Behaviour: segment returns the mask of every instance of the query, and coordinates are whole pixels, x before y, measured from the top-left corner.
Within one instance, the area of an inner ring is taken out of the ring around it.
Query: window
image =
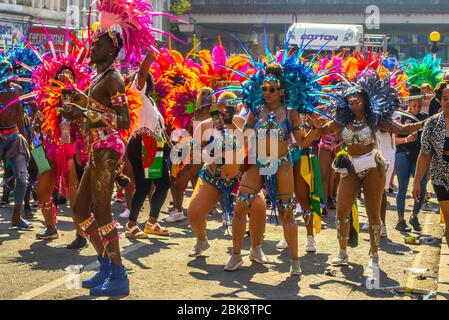
[[[16,4],[19,5],[30,6],[31,8],[32,4],[32,0],[17,0]]]

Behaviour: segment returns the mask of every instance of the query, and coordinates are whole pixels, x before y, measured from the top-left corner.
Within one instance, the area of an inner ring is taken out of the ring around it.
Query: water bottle
[[[74,274],[79,274],[83,272],[84,270],[84,266],[82,265],[70,265],[64,269],[66,272]]]
[[[430,270],[429,269],[421,268],[406,268],[408,269],[404,269],[404,273],[408,273],[412,274],[421,275],[426,273]]]
[[[435,243],[436,241],[436,239],[434,237],[430,236],[426,237],[423,237],[419,238],[419,244],[429,245]]]

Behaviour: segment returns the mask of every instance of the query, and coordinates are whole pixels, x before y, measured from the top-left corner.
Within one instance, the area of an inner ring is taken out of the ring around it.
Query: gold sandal
[[[167,228],[162,228],[158,223],[152,224],[148,222],[145,224],[144,233],[146,234],[150,234],[162,236],[169,236],[169,232]]]
[[[144,232],[141,231],[137,224],[131,228],[129,228],[127,224],[126,229],[125,235],[127,238],[134,239],[148,239],[148,235]]]

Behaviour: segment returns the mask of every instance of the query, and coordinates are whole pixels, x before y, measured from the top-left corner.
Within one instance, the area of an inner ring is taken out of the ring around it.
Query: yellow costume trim
[[[311,158],[307,155],[302,155],[301,158],[301,162],[300,160],[301,166],[300,171],[301,175],[305,180],[309,186],[309,188],[310,194],[314,193],[315,189],[314,182],[313,184],[314,179],[312,167]],[[313,212],[313,225],[315,233],[316,234],[318,234],[321,230],[321,220],[320,215],[315,212]],[[316,194],[312,195],[312,200],[317,200],[319,203],[320,199],[315,195]]]

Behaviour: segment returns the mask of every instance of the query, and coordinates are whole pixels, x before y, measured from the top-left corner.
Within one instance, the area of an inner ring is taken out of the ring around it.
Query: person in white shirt
[[[162,206],[166,200],[170,185],[168,166],[168,161],[170,154],[170,149],[164,125],[164,120],[150,96],[153,88],[152,76],[148,73],[153,54],[152,52],[148,52],[143,62],[132,83],[132,89],[140,92],[140,96],[143,101],[143,105],[139,110],[139,125],[134,128],[135,133],[128,143],[127,152],[127,156],[133,168],[134,179],[136,188],[132,200],[131,208],[128,222],[126,226],[126,237],[142,239],[147,238],[149,234],[168,236],[169,232],[167,228],[162,228],[157,222]],[[145,174],[142,156],[142,146],[146,147],[143,140],[156,142],[158,140],[163,140],[163,146],[162,177],[157,179],[149,179]],[[150,209],[149,218],[145,225],[144,231],[141,231],[137,224],[138,216],[144,202],[151,190],[152,184],[156,187],[150,201]]]

